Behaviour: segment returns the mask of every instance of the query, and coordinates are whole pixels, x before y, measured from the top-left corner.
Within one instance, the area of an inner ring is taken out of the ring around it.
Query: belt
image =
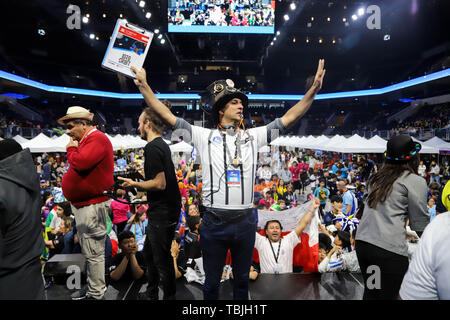
[[[228,210],[212,208],[207,208],[203,206],[201,206],[199,211],[203,217],[204,214],[208,214],[210,215],[216,219],[222,222],[238,222],[252,214],[253,214],[253,208],[244,209],[240,210]]]

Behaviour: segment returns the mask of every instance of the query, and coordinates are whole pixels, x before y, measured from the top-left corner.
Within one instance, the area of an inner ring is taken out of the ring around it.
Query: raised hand
[[[135,77],[134,82],[138,88],[141,88],[147,85],[146,74],[146,72],[144,68],[138,70],[133,66],[131,66],[131,70],[136,74],[136,79]]]
[[[317,71],[314,79],[313,86],[315,92],[317,93],[322,87],[322,85],[324,77],[326,71],[324,68],[324,59],[320,59],[318,65]]]

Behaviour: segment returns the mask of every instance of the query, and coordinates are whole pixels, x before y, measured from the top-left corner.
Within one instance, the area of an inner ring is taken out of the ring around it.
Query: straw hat
[[[93,119],[94,114],[92,113],[88,110],[80,106],[72,106],[68,108],[65,116],[61,118],[57,121],[59,124],[64,125],[66,121],[76,119],[83,119],[92,121]]]

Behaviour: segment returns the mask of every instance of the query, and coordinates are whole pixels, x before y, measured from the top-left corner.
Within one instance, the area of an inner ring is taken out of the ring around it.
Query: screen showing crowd
[[[169,0],[168,7],[168,22],[169,26],[204,26],[263,27],[273,27],[275,19],[275,2],[270,0],[196,0],[192,1],[174,0]]]

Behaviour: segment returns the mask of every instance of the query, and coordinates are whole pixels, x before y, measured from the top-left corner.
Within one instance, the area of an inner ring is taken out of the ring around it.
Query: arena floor
[[[330,273],[324,274],[302,273],[276,275],[270,274],[263,274],[259,275],[258,279],[250,282],[249,295],[249,300],[361,300],[363,295],[364,288],[361,274],[355,273]],[[141,282],[128,282],[117,284],[109,285],[105,297],[106,300],[136,300],[139,292],[144,292],[146,288],[146,284]],[[177,300],[203,300],[202,289],[200,284],[194,283],[188,283],[182,278],[177,281]],[[69,300],[73,291],[66,288],[66,285],[54,284],[46,290],[46,300]],[[220,294],[220,300],[232,300],[233,295],[232,280],[221,283]],[[162,298],[162,292],[160,289],[160,298]]]

